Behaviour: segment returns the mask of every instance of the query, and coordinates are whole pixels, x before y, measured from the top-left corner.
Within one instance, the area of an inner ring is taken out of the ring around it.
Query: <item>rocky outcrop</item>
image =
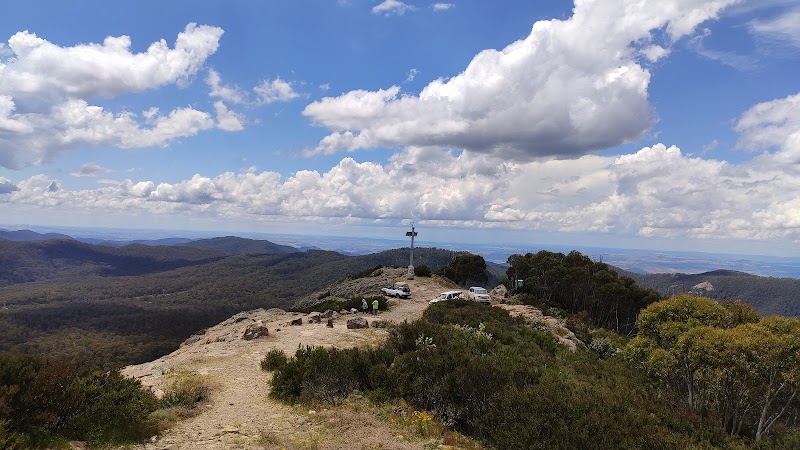
[[[242,335],[242,339],[247,340],[251,340],[256,339],[263,336],[268,336],[269,332],[263,321],[259,320],[254,323],[247,325]]]
[[[572,331],[567,328],[563,319],[545,315],[537,308],[527,305],[509,305],[503,304],[496,306],[507,310],[510,315],[524,317],[530,326],[545,331],[549,331],[557,340],[559,344],[563,345],[574,352],[580,349],[586,349],[586,345],[580,340],[575,335]]]
[[[352,280],[348,279],[330,286],[321,291],[316,292],[296,302],[295,307],[299,309],[313,305],[327,300],[342,301],[365,298],[377,295],[381,295],[381,289],[391,285],[400,277],[406,274],[406,269],[381,268],[375,271],[369,276]]]
[[[702,282],[696,285],[691,288],[690,293],[696,295],[701,295],[701,296],[705,295],[709,292],[715,291],[714,285],[707,281]]]
[[[356,329],[369,328],[369,323],[365,318],[361,317],[354,318],[348,319],[347,324],[347,329]]]
[[[280,309],[273,308],[268,310],[262,309],[240,312],[217,325],[197,333],[189,338],[181,344],[181,347],[189,346],[196,343],[203,344],[208,344],[218,342],[232,342],[240,340],[252,340],[260,337],[269,335],[266,323],[279,319],[284,319],[296,315],[296,313],[288,313]]]

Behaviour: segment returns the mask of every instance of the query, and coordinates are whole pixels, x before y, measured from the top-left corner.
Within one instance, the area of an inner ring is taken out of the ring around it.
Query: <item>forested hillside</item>
[[[294,253],[300,251],[292,246],[281,245],[265,240],[255,240],[231,236],[197,240],[177,245],[179,246],[188,247],[219,252],[226,255],[262,254]]]
[[[800,279],[767,277],[753,275],[741,272],[725,270],[718,270],[697,274],[642,274],[624,273],[632,278],[642,287],[655,289],[662,295],[669,296],[680,293],[692,293],[719,300],[742,300],[753,306],[761,315],[779,315],[793,317],[800,317]]]
[[[87,244],[72,240],[16,241],[0,240],[0,287],[13,284],[56,279],[74,279],[91,275],[106,276],[140,275],[174,269],[218,259],[223,256],[216,252],[186,247],[155,247],[140,245],[131,245],[119,248]]]
[[[56,233],[44,233],[46,234],[39,233],[29,230],[6,230],[0,229],[0,240],[4,239],[12,241],[29,241],[44,240],[63,239],[70,240],[74,238],[67,235]]]
[[[403,249],[354,257],[323,251],[223,256],[218,248],[195,248],[188,246],[160,246],[130,245],[120,248],[86,244],[75,241],[48,241],[22,242],[0,241],[0,351],[42,352],[101,367],[113,367],[149,360],[170,352],[192,333],[215,324],[242,310],[273,307],[288,308],[301,298],[349,275],[378,266],[408,265],[408,251]],[[435,269],[451,260],[452,252],[435,249],[415,249],[415,260]],[[264,240],[262,248],[271,248]]]

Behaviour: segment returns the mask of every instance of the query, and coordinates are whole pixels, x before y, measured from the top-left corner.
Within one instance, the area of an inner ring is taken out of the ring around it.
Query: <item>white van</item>
[[[437,303],[443,301],[449,300],[458,299],[462,298],[462,291],[445,291],[447,292],[442,292],[439,296],[429,302],[431,304]]]

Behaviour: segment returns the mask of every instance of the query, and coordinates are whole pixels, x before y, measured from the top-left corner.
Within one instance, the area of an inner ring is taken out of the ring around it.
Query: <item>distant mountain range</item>
[[[664,296],[670,296],[679,293],[688,293],[720,300],[741,300],[750,304],[762,315],[800,316],[800,279],[788,278],[763,277],[737,271],[724,270],[717,270],[698,274],[646,274],[624,273],[636,281],[642,287],[655,289]]]
[[[597,261],[602,261],[635,273],[645,274],[662,273],[677,273],[696,274],[718,269],[739,271],[762,276],[800,278],[800,256],[784,257],[756,255],[738,255],[719,253],[608,248],[596,246],[572,246],[524,243],[511,244],[461,243],[437,242],[418,240],[417,244],[426,247],[435,247],[455,251],[466,251],[483,256],[488,263],[504,265],[510,255],[544,250],[566,253],[572,250],[577,250]],[[38,233],[59,234],[77,239],[83,242],[120,247],[133,243],[149,245],[172,245],[216,237],[213,232],[195,231],[138,230],[76,227],[43,227],[31,225],[27,227]],[[252,233],[236,233],[239,237],[257,240],[268,240],[276,244],[294,247],[301,251],[312,249],[332,250],[342,254],[354,256],[379,252],[409,245],[408,241],[401,239],[385,239],[366,237],[323,236]]]

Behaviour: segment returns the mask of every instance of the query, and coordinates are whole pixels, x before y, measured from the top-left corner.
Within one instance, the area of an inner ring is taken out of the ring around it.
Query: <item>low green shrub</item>
[[[287,355],[281,350],[277,349],[273,349],[266,353],[265,358],[261,362],[261,366],[262,370],[271,371],[282,369],[286,365],[288,361]]]
[[[615,356],[621,352],[620,348],[615,345],[611,340],[603,337],[592,339],[590,343],[588,344],[588,348],[598,354],[600,358],[604,359],[609,358]]]
[[[66,420],[66,436],[94,442],[120,443],[141,441],[158,432],[155,426],[149,419],[149,415],[159,407],[158,401],[151,391],[142,388],[140,381],[122,376],[118,371],[94,372],[87,376],[76,379],[70,389],[79,400],[77,412]]]
[[[380,371],[370,370],[377,365],[386,365],[391,362],[392,353],[384,349],[341,349],[317,347],[300,348],[281,368],[275,370],[272,382],[271,396],[284,401],[313,400],[329,403],[336,403],[356,389],[364,391],[378,387],[372,384],[373,379]],[[378,381],[387,381],[379,376]]]

